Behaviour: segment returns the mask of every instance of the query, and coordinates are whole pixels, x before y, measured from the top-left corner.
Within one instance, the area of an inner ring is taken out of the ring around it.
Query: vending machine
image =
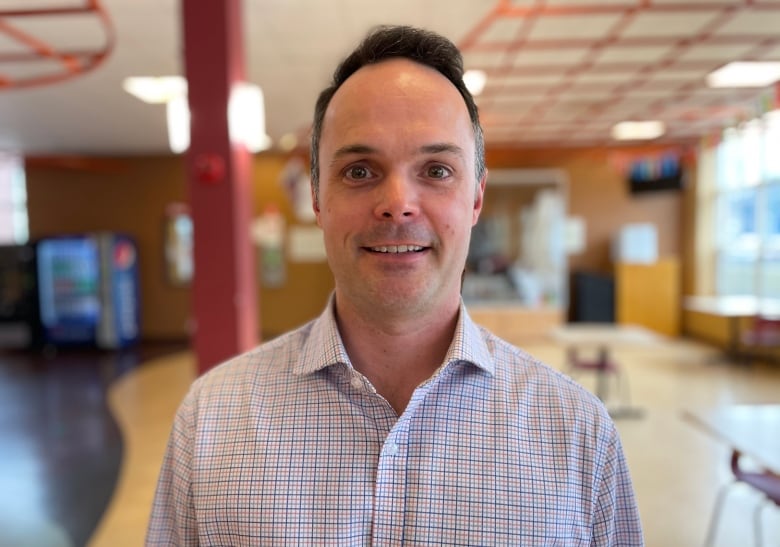
[[[38,290],[42,342],[56,346],[87,345],[108,349],[124,348],[137,342],[139,334],[139,308],[138,263],[136,246],[128,236],[112,233],[91,234],[46,238],[38,241],[36,247]]]

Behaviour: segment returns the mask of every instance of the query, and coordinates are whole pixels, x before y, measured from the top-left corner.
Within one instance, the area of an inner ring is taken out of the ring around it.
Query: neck
[[[391,318],[379,318],[379,314],[362,314],[347,302],[339,299],[336,295],[336,316],[340,333],[353,366],[369,380],[380,395],[384,397],[399,415],[403,413],[415,389],[430,377],[441,364],[452,341],[459,314],[459,300],[446,309],[427,314],[423,317]]]

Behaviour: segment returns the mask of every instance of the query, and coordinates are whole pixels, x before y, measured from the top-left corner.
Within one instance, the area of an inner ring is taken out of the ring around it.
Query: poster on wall
[[[304,223],[313,223],[316,219],[312,205],[309,171],[304,161],[296,156],[292,156],[284,167],[280,176],[280,183],[284,189],[291,204],[293,212],[297,221]]]
[[[300,263],[323,263],[327,260],[322,230],[316,226],[292,226],[289,232],[289,244],[288,249],[290,261]]]
[[[259,272],[261,286],[268,288],[277,288],[283,286],[286,281],[286,274],[284,250],[285,232],[285,218],[276,204],[268,204],[261,215],[254,220],[251,227],[251,236],[258,249]]]
[[[586,230],[584,218],[579,216],[569,216],[566,218],[565,231],[565,247],[568,255],[574,255],[583,253],[586,246]]]
[[[192,280],[194,271],[193,242],[193,223],[188,205],[181,203],[170,203],[166,208],[164,232],[165,230],[165,254],[166,278],[171,285],[179,287],[189,286]]]

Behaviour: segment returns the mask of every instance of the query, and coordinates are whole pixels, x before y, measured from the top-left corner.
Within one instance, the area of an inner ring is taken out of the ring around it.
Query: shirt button
[[[363,389],[363,383],[361,380],[358,376],[354,376],[351,380],[350,382],[352,387],[356,389],[361,390]]]
[[[385,448],[384,453],[385,451],[385,455],[392,456],[396,455],[398,452],[398,444],[394,443],[388,443]]]

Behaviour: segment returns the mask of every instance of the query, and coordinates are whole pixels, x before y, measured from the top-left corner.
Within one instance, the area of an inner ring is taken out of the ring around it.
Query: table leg
[[[731,358],[735,360],[739,358],[739,353],[740,341],[739,339],[740,331],[739,327],[740,323],[740,316],[731,316],[729,323],[729,346],[728,351]]]
[[[609,355],[607,347],[601,347],[598,351],[598,357],[596,393],[599,399],[605,402],[608,394]]]

